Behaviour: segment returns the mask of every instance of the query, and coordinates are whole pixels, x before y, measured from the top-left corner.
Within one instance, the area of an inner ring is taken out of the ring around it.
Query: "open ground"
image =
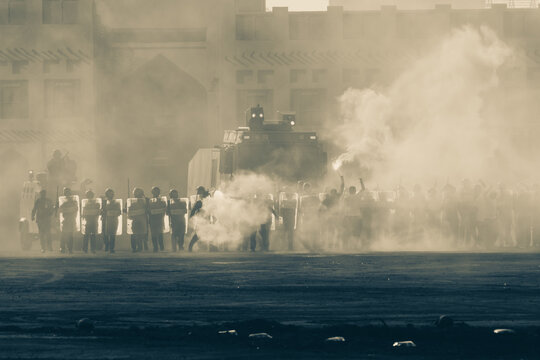
[[[57,254],[6,254],[0,260],[0,358],[42,358],[46,359],[93,358],[291,358],[366,357],[383,359],[405,356],[417,358],[494,358],[538,358],[540,333],[540,253],[430,253],[325,254],[233,253],[179,254],[135,254],[120,252],[116,254],[61,256]],[[434,321],[443,313],[454,318],[454,327],[442,329],[433,326]],[[393,341],[414,340],[418,347],[401,351],[392,347]],[[76,320],[90,318],[95,329],[86,331],[75,328]],[[512,336],[501,337],[493,334],[494,328],[512,328],[518,332]],[[247,335],[261,332],[270,333],[272,340],[252,340]],[[326,337],[343,336],[346,341],[342,345],[325,342]],[[219,335],[217,331],[236,329],[238,336]]]

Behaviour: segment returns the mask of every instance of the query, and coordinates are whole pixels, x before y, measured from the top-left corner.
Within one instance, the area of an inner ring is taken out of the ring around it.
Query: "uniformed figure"
[[[121,229],[121,222],[120,222],[122,211],[122,203],[120,199],[114,199],[115,194],[112,189],[108,188],[105,192],[105,198],[103,206],[103,236],[105,247],[105,251],[115,252],[115,239],[118,232],[119,228]]]
[[[274,201],[271,194],[265,195],[264,202],[265,207],[267,210],[267,215],[266,222],[261,225],[259,230],[261,237],[261,251],[269,251],[270,236],[270,232],[272,225],[272,220],[276,215],[274,207]]]
[[[41,190],[39,193],[39,198],[35,200],[34,206],[32,210],[31,219],[36,221],[38,228],[41,247],[41,251],[44,252],[47,250],[52,252],[51,224],[52,217],[54,213],[54,206],[51,200],[46,197],[46,190]]]
[[[197,187],[197,193],[198,199],[195,203],[190,213],[189,219],[190,217],[190,219],[202,211],[203,211],[202,206],[203,208],[203,200],[210,195],[208,191],[202,186]],[[195,232],[190,242],[188,250],[191,252],[193,247],[195,244],[199,239],[199,238],[196,232]]]
[[[294,239],[296,227],[297,218],[298,202],[298,193],[289,193],[281,192],[279,200],[279,214],[283,221],[283,228],[286,241],[288,246],[288,250],[291,251],[294,249]]]
[[[83,241],[83,250],[86,254],[88,251],[88,246],[90,242],[90,249],[92,253],[95,253],[96,245],[96,236],[99,232],[99,218],[101,211],[101,202],[94,198],[95,194],[90,189],[86,193],[86,201],[83,200],[82,211],[82,217],[84,225],[83,232],[84,232]]]
[[[133,191],[134,198],[128,199],[127,209],[128,223],[129,227],[128,230],[131,234],[131,245],[133,253],[142,251],[144,242],[147,241],[148,235],[148,202],[144,195],[144,191],[139,188],[135,188]]]
[[[342,203],[343,225],[341,233],[345,248],[351,249],[357,246],[362,234],[363,226],[363,211],[361,200],[361,195],[357,192],[357,188],[354,186],[350,186],[348,190],[348,195],[342,199]]]
[[[188,207],[188,202],[184,199],[179,199],[179,195],[177,190],[174,189],[170,191],[169,196],[170,197],[167,208],[167,213],[169,216],[171,227],[171,239],[172,251],[176,252],[177,248],[181,251],[185,250],[184,249],[184,241],[186,229],[186,218]]]
[[[59,199],[59,210],[61,218],[61,252],[64,253],[67,251],[71,254],[73,250],[74,233],[78,230],[78,219],[79,211],[78,196],[72,194],[71,189],[66,187],[63,191],[64,196]]]
[[[309,183],[304,183],[303,188],[303,193],[299,200],[298,219],[298,225],[302,242],[307,249],[312,251],[319,250],[321,246],[320,241],[321,228],[320,224],[319,213],[321,202],[318,194],[312,193],[311,186]]]
[[[153,197],[149,201],[149,222],[151,233],[153,248],[153,252],[163,251],[164,249],[163,235],[165,227],[164,220],[167,208],[167,204],[160,196],[160,189],[157,187],[153,187],[151,191]]]

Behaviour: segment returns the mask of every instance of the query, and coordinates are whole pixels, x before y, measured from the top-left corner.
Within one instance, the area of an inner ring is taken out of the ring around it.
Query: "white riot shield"
[[[39,195],[41,188],[37,181],[26,181],[24,182],[20,201],[20,218],[24,218],[28,220],[29,230],[30,233],[38,234],[38,230],[37,223],[31,220],[31,216],[34,204]]]
[[[294,209],[294,229],[296,229],[298,221],[299,195],[296,193],[291,193],[281,192],[279,195],[279,212],[280,218],[283,218],[282,211],[284,209]]]
[[[87,234],[87,231],[92,231],[96,234],[102,234],[101,208],[102,209],[102,198],[98,198],[96,199],[81,199],[81,230],[82,234]]]
[[[104,213],[105,229],[103,229],[103,233],[110,235],[114,234],[118,235],[118,236],[122,234],[123,230],[122,211],[123,213],[123,203],[122,199],[114,199],[112,200],[106,200],[104,204]]]
[[[79,203],[79,199],[78,195],[73,195],[69,196],[59,196],[59,210],[60,230],[70,232],[76,232],[80,231],[80,218]]]
[[[166,196],[162,196],[158,198],[149,198],[149,210],[150,216],[163,216],[163,233],[167,233],[170,232],[170,222],[169,217],[166,212],[167,206],[167,200]]]
[[[271,211],[271,219],[272,217],[271,229],[269,230],[275,231],[276,229],[276,218],[275,214],[270,210],[274,210],[275,207],[274,198],[273,194],[268,194],[265,201],[266,201],[269,211]]]
[[[147,215],[146,202],[146,198],[128,198],[126,202],[127,212],[127,234],[134,234],[133,226],[135,222],[140,221],[141,223],[144,222],[144,226],[147,232],[148,230],[147,225],[147,221],[146,217]],[[136,233],[143,233],[142,231]]]
[[[174,216],[182,216],[184,217],[185,225],[185,234],[187,234],[188,230],[188,223],[189,217],[190,203],[189,198],[181,198],[179,199],[170,199],[170,213],[171,217]]]
[[[181,201],[185,202],[186,206],[185,223],[185,234],[189,233],[188,232],[189,218],[189,213],[191,209],[191,203],[189,198],[181,198]]]
[[[299,206],[299,212],[301,215],[299,220],[301,225],[305,222],[307,218],[314,216],[317,212],[319,208],[320,204],[319,195],[304,195],[300,197]]]

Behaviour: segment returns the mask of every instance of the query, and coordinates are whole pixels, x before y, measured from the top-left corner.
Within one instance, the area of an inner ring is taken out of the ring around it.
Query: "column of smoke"
[[[400,178],[415,182],[420,180],[474,178],[490,176],[499,176],[520,170],[521,164],[510,164],[508,169],[493,169],[494,161],[501,152],[513,159],[514,150],[509,144],[508,134],[497,132],[497,126],[502,119],[484,116],[485,99],[498,89],[499,83],[498,71],[514,56],[512,50],[487,28],[476,29],[465,27],[454,31],[437,46],[415,62],[382,92],[371,89],[349,89],[340,98],[344,123],[336,130],[336,140],[341,144],[345,144],[345,152],[334,161],[335,169],[348,162],[360,163],[373,180],[395,187]]]
[[[203,204],[204,211],[196,215],[192,220],[193,226],[201,240],[218,247],[233,250],[242,245],[246,238],[258,230],[259,226],[267,221],[269,210],[262,200],[264,196],[274,192],[274,182],[266,176],[252,173],[243,173],[237,175],[230,181],[222,183],[219,189],[215,191],[214,196],[204,199]]]
[[[514,181],[518,178],[528,176],[532,164],[520,159],[507,131],[503,125],[506,119],[501,115],[509,109],[490,103],[495,110],[488,113],[486,109],[489,97],[501,91],[499,74],[506,64],[516,61],[514,51],[499,39],[494,32],[487,28],[464,27],[453,31],[435,47],[414,62],[388,86],[382,90],[366,89],[349,89],[341,96],[340,100],[344,122],[334,133],[337,144],[346,150],[332,163],[335,170],[341,169],[355,178],[364,177],[368,185],[393,190],[402,185],[422,184],[424,192],[428,187],[436,187],[439,191],[448,182],[457,185],[465,178],[495,182],[500,181]],[[419,239],[399,239],[381,236],[369,246],[373,250],[447,250],[456,245],[441,237],[426,233]]]

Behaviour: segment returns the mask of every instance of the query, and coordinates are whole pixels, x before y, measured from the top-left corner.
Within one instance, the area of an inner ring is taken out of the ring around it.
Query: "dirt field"
[[[540,322],[540,254],[444,254],[422,253],[338,255],[213,253],[209,254],[136,254],[121,252],[114,255],[75,256],[39,255],[24,258],[10,253],[0,259],[0,358],[89,359],[114,358],[294,358],[365,357],[386,359],[405,356],[411,358],[494,358],[539,358]],[[456,323],[449,329],[437,329],[432,323],[442,314],[450,315]],[[93,331],[76,330],[75,323],[80,318],[89,318],[96,324]],[[419,347],[406,350],[392,349],[392,342],[413,339]],[[264,331],[274,337],[270,341],[250,341],[247,334]],[[492,334],[493,329],[502,327],[517,329],[517,335],[501,337]],[[324,338],[343,335],[347,342],[337,344],[325,343]],[[218,330],[237,329],[238,336],[218,335]]]

